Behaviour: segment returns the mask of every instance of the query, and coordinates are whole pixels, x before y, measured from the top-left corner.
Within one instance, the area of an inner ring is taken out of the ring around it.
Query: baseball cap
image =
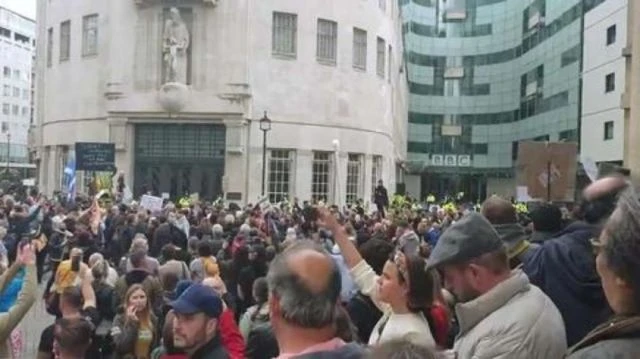
[[[178,299],[170,303],[171,306],[174,311],[179,314],[190,314],[203,313],[212,318],[219,318],[223,309],[222,301],[213,288],[198,283],[190,286],[182,293]]]
[[[496,251],[503,247],[503,243],[498,234],[486,218],[480,214],[473,212],[464,216],[458,221],[449,227],[441,236],[431,254],[427,262],[427,267],[432,268],[436,267],[449,263],[461,263],[478,257],[484,254]]]

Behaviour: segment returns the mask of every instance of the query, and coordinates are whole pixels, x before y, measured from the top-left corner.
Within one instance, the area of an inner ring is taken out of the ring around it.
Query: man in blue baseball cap
[[[193,284],[181,294],[179,298],[171,303],[175,316],[173,322],[174,345],[186,352],[191,359],[225,359],[229,356],[221,344],[218,332],[218,320],[223,310],[223,303],[213,288],[199,284]]]

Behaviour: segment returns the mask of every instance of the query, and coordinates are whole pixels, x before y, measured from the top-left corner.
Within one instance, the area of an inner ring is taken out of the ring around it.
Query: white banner
[[[140,202],[140,206],[143,208],[148,210],[152,212],[159,211],[161,211],[163,207],[163,199],[164,198],[147,195],[143,195],[141,198]]]

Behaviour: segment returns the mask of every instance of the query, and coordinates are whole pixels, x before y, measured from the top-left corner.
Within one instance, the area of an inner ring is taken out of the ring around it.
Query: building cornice
[[[134,0],[135,4],[139,6],[161,5],[165,5],[169,6],[171,5],[175,5],[175,2],[164,0]],[[191,2],[195,4],[198,3],[202,3],[205,5],[209,5],[214,7],[217,6],[220,0],[192,0]]]

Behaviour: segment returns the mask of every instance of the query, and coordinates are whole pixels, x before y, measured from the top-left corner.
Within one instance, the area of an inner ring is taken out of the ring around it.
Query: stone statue
[[[181,16],[180,12],[178,8],[172,7],[169,11],[169,17],[165,22],[163,38],[163,50],[164,72],[164,83],[176,82],[186,84],[187,80],[188,50],[190,43],[190,35],[187,27]]]

